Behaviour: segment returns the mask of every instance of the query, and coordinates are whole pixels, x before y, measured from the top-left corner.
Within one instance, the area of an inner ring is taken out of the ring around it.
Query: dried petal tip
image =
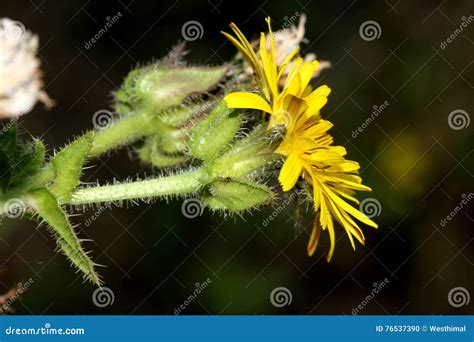
[[[29,113],[38,100],[44,103],[47,108],[52,106],[53,102],[42,89],[43,83],[41,79],[40,62],[36,56],[38,45],[38,37],[25,29],[24,25],[20,22],[5,18],[0,18],[0,118],[13,117]]]

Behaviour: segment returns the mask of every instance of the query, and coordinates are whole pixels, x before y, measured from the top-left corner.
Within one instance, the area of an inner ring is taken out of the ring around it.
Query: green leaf
[[[0,192],[2,193],[6,191],[10,185],[11,179],[14,169],[15,164],[13,159],[17,145],[17,127],[16,123],[11,124],[13,125],[3,127],[2,134],[0,134]]]
[[[5,126],[3,131],[0,134],[0,193],[3,193],[9,189],[25,182],[43,166],[45,157],[45,148],[43,143],[39,139],[32,143],[22,144],[18,141],[17,127],[15,122],[9,126]]]
[[[11,153],[15,148],[17,141],[17,126],[16,121],[12,123],[8,124],[3,127],[0,136],[0,147],[3,152],[7,153]]]
[[[88,156],[88,154],[92,146],[92,142],[94,138],[94,132],[90,132],[85,134],[58,152],[51,161],[55,169],[56,177],[54,184],[51,186],[50,190],[57,196],[61,203],[70,199],[73,191],[79,183],[79,179],[82,172],[82,167]]]
[[[88,255],[83,249],[79,240],[65,213],[61,208],[57,200],[49,190],[45,189],[37,189],[30,193],[31,198],[29,199],[28,203],[51,228],[57,241],[58,246],[74,265],[82,272],[84,277],[97,285],[101,286],[101,280],[95,270],[95,265]]]
[[[45,155],[45,148],[44,144],[40,139],[35,141],[34,148],[32,144],[26,146],[24,150],[24,154],[18,162],[16,167],[16,171],[12,178],[12,183],[16,184],[20,183],[30,177],[37,172],[44,165]]]

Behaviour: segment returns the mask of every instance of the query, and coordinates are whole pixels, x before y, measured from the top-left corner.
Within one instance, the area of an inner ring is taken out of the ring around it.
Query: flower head
[[[345,159],[346,151],[344,147],[332,145],[333,139],[327,132],[333,126],[330,122],[321,118],[320,111],[326,103],[331,90],[325,84],[313,90],[310,84],[319,67],[319,61],[306,61],[297,56],[300,47],[296,47],[280,64],[275,58],[275,42],[268,17],[267,20],[269,31],[267,38],[261,33],[258,55],[235,24],[230,25],[237,37],[224,33],[238,49],[254,71],[260,94],[249,92],[236,92],[226,95],[225,100],[228,107],[260,110],[270,114],[269,128],[282,125],[286,128],[285,134],[275,153],[282,155],[285,159],[279,175],[279,180],[284,192],[294,188],[299,181],[303,181],[311,185],[314,207],[317,216],[308,246],[308,254],[312,255],[317,247],[321,230],[328,230],[331,246],[327,258],[329,262],[333,254],[335,246],[334,219],[344,227],[354,249],[354,237],[363,245],[364,239],[362,231],[353,218],[373,227],[378,227],[372,220],[349,204],[346,200],[358,203],[353,190],[370,191],[371,189],[361,184],[361,179],[358,175],[359,163]],[[268,38],[271,44],[266,44]]]

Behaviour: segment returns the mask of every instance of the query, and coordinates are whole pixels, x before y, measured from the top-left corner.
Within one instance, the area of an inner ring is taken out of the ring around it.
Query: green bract
[[[54,156],[49,164],[44,165],[45,149],[42,142],[38,141],[33,145],[20,143],[16,131],[16,126],[14,125],[0,137],[1,185],[0,207],[2,215],[13,217],[19,217],[24,211],[31,212],[31,217],[49,226],[61,250],[82,273],[87,278],[96,284],[100,284],[99,277],[94,269],[94,264],[88,255],[83,249],[61,204],[69,200],[73,191],[79,183],[79,178],[82,171],[83,164],[88,155],[94,136],[94,132],[87,133],[74,142],[64,148]]]
[[[241,124],[241,115],[235,110],[228,109],[224,101],[221,101],[208,116],[197,124],[194,128],[189,142],[190,152],[191,155],[196,158],[205,161],[211,161],[225,148],[228,143],[234,139],[235,135],[239,129]]]
[[[209,184],[208,189],[209,193],[202,196],[203,201],[207,206],[213,210],[218,210],[226,212],[238,212],[252,209],[264,204],[268,204],[273,199],[273,192],[266,186],[251,182],[246,182],[241,180],[223,179],[221,180],[216,180]]]

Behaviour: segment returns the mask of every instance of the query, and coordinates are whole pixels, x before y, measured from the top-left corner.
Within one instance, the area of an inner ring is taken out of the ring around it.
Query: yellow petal
[[[274,59],[275,61],[275,43],[272,29],[271,25],[271,21],[270,17],[266,17],[266,21],[268,26],[270,40],[271,44],[270,55],[273,61]]]
[[[287,128],[287,133],[290,134],[294,132],[298,128],[299,124],[299,119],[306,109],[307,107],[305,103],[302,99],[292,95],[288,94],[282,101],[282,108],[273,113],[276,116],[284,116],[284,119],[279,119],[280,121],[285,120],[285,125]],[[275,119],[278,120],[278,118]]]
[[[348,174],[340,173],[334,173],[332,174],[328,174],[324,176],[324,181],[326,182],[339,183],[350,189],[352,189],[362,191],[371,191],[371,188],[361,184],[361,178],[358,176]]]
[[[358,163],[354,161],[344,161],[344,162],[331,165],[330,167],[326,169],[327,171],[336,172],[356,172],[358,171],[360,167]],[[333,154],[337,155],[340,158],[342,158],[339,154],[335,153]]]
[[[299,57],[294,60],[285,82],[284,91],[284,92],[289,93],[295,95],[299,92],[300,84],[301,84],[300,80],[299,69],[303,61],[304,60],[300,57]]]
[[[331,207],[331,212],[333,212],[335,217],[340,223],[346,231],[348,235],[353,249],[355,250],[355,245],[352,236],[355,236],[360,243],[364,245],[364,237],[362,233],[357,225],[350,217],[347,213],[339,209],[334,202],[330,200],[329,202]]]
[[[330,197],[335,203],[337,205],[344,210],[354,217],[358,220],[366,224],[375,228],[379,226],[364,214],[350,205],[338,196],[331,191],[330,189],[326,189],[326,190]]]
[[[265,36],[262,32],[261,37],[261,44],[265,47],[260,49],[260,54],[263,66],[267,86],[271,92],[273,99],[278,95],[277,88],[278,84],[277,79],[277,73],[275,61],[270,54],[266,51],[265,46]]]
[[[297,46],[285,59],[281,65],[279,67],[277,78],[279,80],[283,74],[286,68],[289,63],[299,51],[299,46]]]
[[[299,72],[300,76],[300,83],[301,81],[300,87],[301,95],[304,90],[305,90],[312,78],[319,65],[319,61],[315,61],[309,62],[309,61],[304,63],[301,67]]]
[[[245,36],[240,30],[234,23],[231,23],[230,26],[243,46],[246,52],[248,53],[252,60],[257,61],[258,61],[258,59],[254,50],[252,46]]]
[[[238,40],[236,38],[225,32],[221,32],[224,36],[230,40],[239,51],[247,62],[258,75],[260,73],[258,60],[256,55],[253,50],[253,49],[250,50],[245,46]]]
[[[326,85],[322,85],[317,88],[306,97],[305,100],[310,102],[315,98],[324,97],[328,97],[331,92],[331,89]]]
[[[328,224],[328,231],[330,239],[330,249],[326,257],[327,262],[330,262],[334,253],[336,241],[335,236],[334,225],[331,217],[329,215]]]
[[[308,256],[312,256],[314,253],[318,245],[319,240],[321,231],[321,226],[319,221],[318,218],[315,218],[314,225],[311,234],[310,239],[307,246],[307,250]]]
[[[325,191],[326,190],[322,183],[313,175],[312,179],[313,181],[313,195],[318,197],[319,204],[319,212],[321,226],[323,230],[326,229],[328,230],[330,241],[330,249],[326,258],[328,262],[330,261],[334,252],[335,248],[335,234],[333,221],[328,207]]]
[[[288,191],[293,188],[297,181],[301,173],[303,166],[301,162],[296,153],[291,153],[286,160],[280,171],[279,180],[281,184],[284,191]]]
[[[225,96],[224,99],[226,103],[229,108],[241,108],[254,109],[261,110],[268,113],[272,113],[271,108],[267,101],[266,101],[260,96],[256,94],[247,92],[235,92]]]
[[[355,197],[354,198],[352,190],[344,188],[339,184],[334,184],[332,187],[334,191],[337,195],[341,196],[353,202],[358,205],[360,204],[359,200]]]
[[[327,150],[323,149],[319,149],[314,153],[307,157],[309,161],[310,160],[316,162],[323,163],[331,165],[330,167],[334,167],[333,163],[335,163],[339,162],[342,158],[340,155],[332,151]]]
[[[308,105],[308,109],[306,113],[309,116],[317,115],[321,109],[328,101],[327,97],[331,91],[331,89],[325,85],[319,87],[307,96],[304,99]]]

